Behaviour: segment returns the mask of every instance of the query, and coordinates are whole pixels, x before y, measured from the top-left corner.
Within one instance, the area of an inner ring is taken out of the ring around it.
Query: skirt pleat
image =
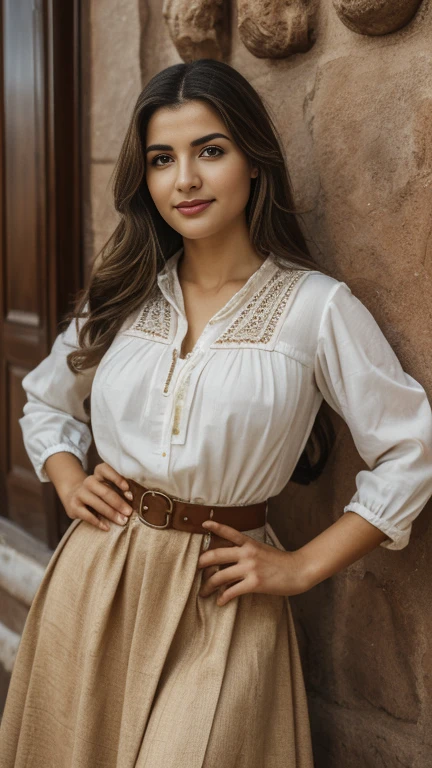
[[[252,593],[243,595],[218,607],[215,594],[200,598],[201,572],[197,567],[203,535],[174,530],[154,530],[144,525],[134,512],[124,528],[113,524],[107,533],[81,520],[74,520],[55,549],[31,606],[16,657],[0,730],[0,768],[221,768],[313,768],[308,710],[296,637],[288,597]]]

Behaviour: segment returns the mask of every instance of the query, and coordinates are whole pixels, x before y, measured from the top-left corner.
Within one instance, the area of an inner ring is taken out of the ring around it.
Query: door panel
[[[79,2],[57,2],[53,0],[1,0],[1,139],[2,143],[1,186],[1,275],[0,322],[1,494],[1,513],[54,548],[69,521],[60,504],[52,484],[39,482],[26,454],[18,421],[25,401],[21,379],[47,355],[58,332],[58,325],[81,286],[84,273],[81,242],[80,107],[80,89]]]

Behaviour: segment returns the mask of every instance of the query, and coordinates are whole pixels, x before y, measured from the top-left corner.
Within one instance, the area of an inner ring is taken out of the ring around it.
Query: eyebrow
[[[222,133],[212,133],[202,137],[194,140],[190,142],[190,147],[198,146],[212,140],[216,138],[224,138],[231,142],[230,138]],[[171,145],[161,144],[153,144],[146,148],[146,153],[156,150],[161,151],[175,151]]]

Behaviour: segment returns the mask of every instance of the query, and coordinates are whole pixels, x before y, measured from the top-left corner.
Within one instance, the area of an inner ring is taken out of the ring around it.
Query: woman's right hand
[[[79,518],[97,527],[108,531],[110,527],[108,520],[123,526],[127,521],[132,511],[132,507],[127,504],[122,497],[104,481],[108,480],[116,485],[128,496],[132,497],[127,480],[106,463],[104,462],[95,466],[94,474],[88,475],[70,488],[63,496],[62,500],[67,516],[73,520]]]

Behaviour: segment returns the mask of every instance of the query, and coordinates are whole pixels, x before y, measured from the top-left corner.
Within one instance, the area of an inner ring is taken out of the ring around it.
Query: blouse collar
[[[212,323],[226,318],[236,311],[243,303],[248,301],[256,292],[260,290],[278,269],[278,265],[274,256],[271,252],[254,273],[250,276],[246,282],[228,301],[216,314],[212,319]],[[178,262],[183,252],[183,246],[168,259],[163,268],[157,275],[157,281],[160,289],[164,296],[175,308],[180,314],[185,315],[183,295],[178,275]]]

